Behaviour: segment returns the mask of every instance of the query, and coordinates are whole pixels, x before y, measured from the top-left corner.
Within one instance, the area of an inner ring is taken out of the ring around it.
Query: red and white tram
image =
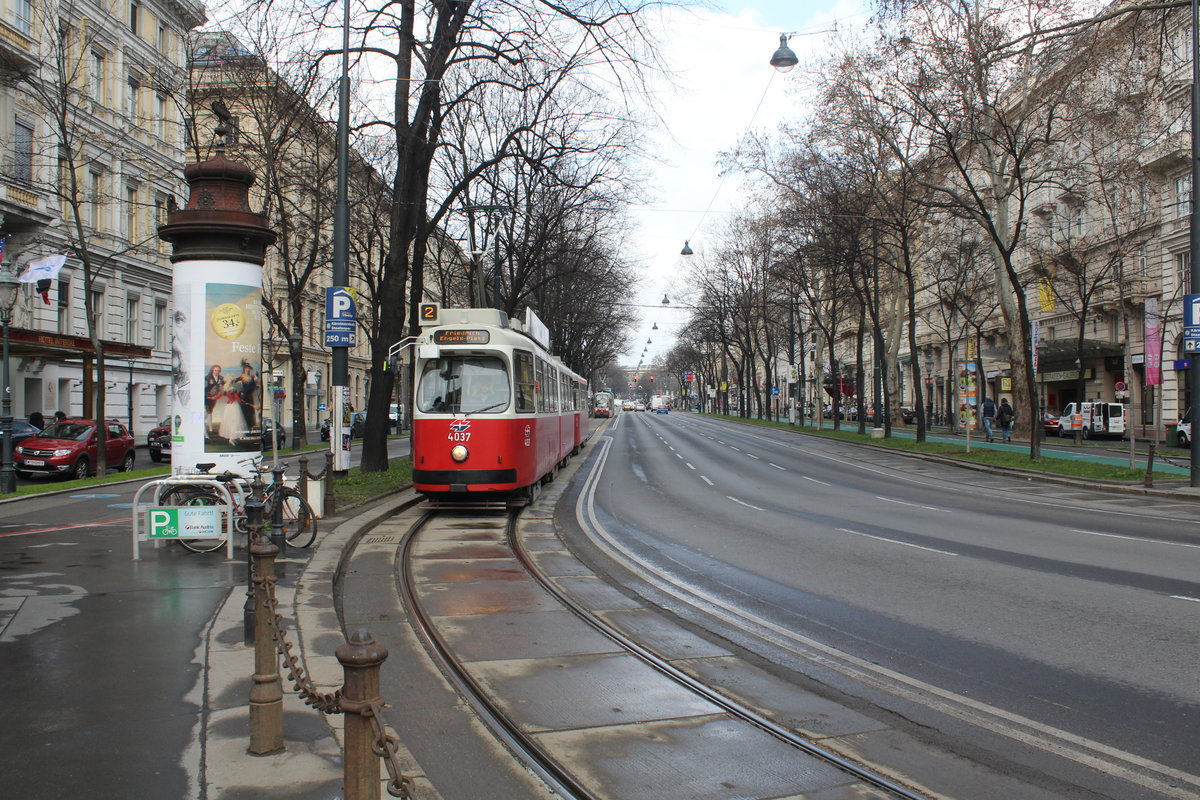
[[[586,409],[586,382],[548,352],[548,330],[530,311],[524,324],[495,309],[440,309],[435,303],[420,306],[422,334],[416,348],[412,443],[414,488],[436,504],[456,504],[495,500],[518,501],[530,498],[537,484],[550,478],[583,443],[589,433]]]

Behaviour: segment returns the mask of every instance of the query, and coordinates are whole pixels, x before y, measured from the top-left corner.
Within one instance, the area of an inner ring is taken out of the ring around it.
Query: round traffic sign
[[[1126,383],[1122,381],[1118,381],[1115,385],[1115,391],[1121,392],[1126,391],[1127,387]]]

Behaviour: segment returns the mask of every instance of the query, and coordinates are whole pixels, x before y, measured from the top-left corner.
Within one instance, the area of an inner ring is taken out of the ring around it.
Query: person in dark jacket
[[[982,409],[982,418],[987,442],[993,442],[993,426],[996,415],[996,406],[991,397],[987,397],[983,402]]]
[[[996,419],[1001,427],[1003,441],[1010,443],[1011,439],[1012,426],[1015,416],[1015,412],[1007,398],[1003,398],[996,413]]]

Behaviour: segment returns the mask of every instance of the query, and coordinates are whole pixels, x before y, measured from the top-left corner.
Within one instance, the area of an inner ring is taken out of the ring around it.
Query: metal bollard
[[[251,484],[251,495],[245,503],[246,522],[248,539],[246,552],[247,564],[247,586],[243,617],[243,642],[248,646],[254,644],[256,611],[255,588],[253,578],[253,559],[249,546],[261,533],[263,522],[263,485],[257,474]]]
[[[284,750],[283,733],[283,695],[276,650],[271,629],[271,615],[274,611],[267,592],[273,591],[274,573],[274,561],[280,550],[260,533],[249,547],[254,560],[256,580],[255,671],[249,697],[250,705],[250,740],[249,753],[262,756]]]
[[[343,788],[345,800],[379,800],[381,783],[380,764],[374,750],[376,735],[372,706],[379,709],[383,704],[379,691],[381,666],[388,656],[387,649],[377,643],[366,629],[357,629],[334,653],[344,669],[344,684],[339,704],[345,714],[344,741],[344,779]]]
[[[272,508],[271,533],[270,537],[271,541],[278,549],[280,553],[286,554],[287,543],[283,527],[283,480],[284,467],[279,462],[272,467],[273,487],[275,494],[275,502]]]
[[[324,506],[324,514],[331,517],[335,512],[335,499],[333,487],[333,457],[330,451],[325,451],[326,463],[323,473],[323,478],[325,483]]]

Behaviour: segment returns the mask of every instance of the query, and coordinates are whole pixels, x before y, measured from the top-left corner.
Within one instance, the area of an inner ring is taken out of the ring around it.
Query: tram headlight
[[[451,458],[456,462],[460,463],[465,461],[468,457],[469,453],[468,449],[465,445],[457,444],[450,451]]]

